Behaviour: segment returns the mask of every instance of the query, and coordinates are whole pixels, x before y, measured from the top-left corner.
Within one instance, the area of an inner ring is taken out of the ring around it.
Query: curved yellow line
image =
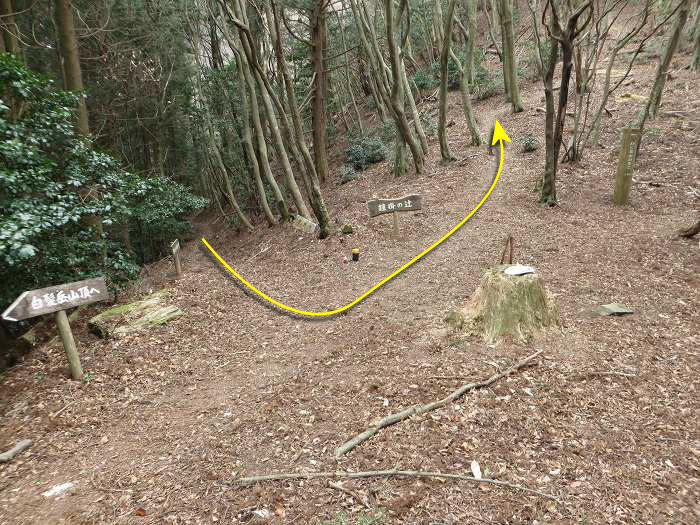
[[[327,316],[336,314],[345,311],[361,301],[383,285],[419,260],[438,246],[452,235],[468,221],[484,203],[490,195],[499,179],[503,165],[504,155],[503,140],[500,141],[501,149],[499,167],[495,178],[491,186],[476,207],[459,223],[440,239],[411,260],[357,298],[348,304],[340,308],[334,310],[317,312],[297,309],[286,305],[270,297],[253,286],[225,262],[203,237],[202,241],[222,264],[244,284],[260,296],[283,309],[299,314],[310,316]]]

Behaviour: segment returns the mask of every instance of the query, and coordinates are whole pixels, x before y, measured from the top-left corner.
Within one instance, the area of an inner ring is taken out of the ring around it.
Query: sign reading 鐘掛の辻
[[[380,199],[368,201],[369,217],[371,218],[382,214],[405,211],[416,211],[422,208],[422,195],[409,195],[407,196],[395,199]]]

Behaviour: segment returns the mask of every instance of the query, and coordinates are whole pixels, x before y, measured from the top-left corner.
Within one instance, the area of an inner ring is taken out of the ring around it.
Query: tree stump
[[[511,265],[500,265],[485,272],[478,287],[467,306],[456,315],[450,314],[446,320],[454,328],[465,330],[475,335],[481,335],[487,343],[491,343],[510,337],[520,342],[529,341],[546,328],[559,325],[559,309],[548,296],[541,276],[536,273],[521,275],[509,275],[503,272]]]

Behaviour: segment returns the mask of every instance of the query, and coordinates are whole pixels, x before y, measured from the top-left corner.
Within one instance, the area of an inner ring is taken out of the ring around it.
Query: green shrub
[[[361,171],[367,168],[370,164],[382,161],[386,159],[387,153],[385,146],[381,139],[374,137],[365,137],[351,144],[346,151],[347,163],[351,165],[355,170]]]
[[[56,90],[52,80],[34,73],[10,55],[0,54],[0,219],[0,309],[4,309],[22,291],[105,274],[114,288],[137,276],[138,268],[133,255],[124,244],[125,232],[130,231],[132,245],[144,238],[164,245],[190,225],[185,218],[190,212],[206,205],[207,200],[192,196],[188,189],[164,178],[143,179],[121,169],[113,158],[93,149],[91,142],[74,131],[77,95]],[[94,216],[100,217],[104,232],[101,236],[85,221]]]
[[[341,185],[345,184],[357,178],[357,173],[353,167],[353,166],[347,164],[343,164],[339,170],[338,184]]]
[[[419,90],[434,88],[438,84],[431,70],[417,70],[410,78]],[[438,78],[439,76],[439,68],[438,70]]]
[[[425,133],[427,137],[435,137],[437,130],[437,123],[433,115],[429,112],[421,112],[419,116],[422,125]]]
[[[397,133],[395,122],[392,120],[388,120],[383,123],[382,128],[379,134],[381,139],[386,143],[390,143],[394,141],[396,137]]]
[[[447,73],[448,85],[448,90],[454,90],[459,88],[461,80],[461,74],[457,62],[450,56],[448,60],[448,69]],[[436,62],[432,64],[433,77],[435,78],[436,85],[439,85],[441,75],[440,72],[440,62]],[[463,68],[465,59],[464,53],[459,53],[458,58]]]
[[[538,149],[540,145],[539,140],[535,136],[531,134],[527,134],[520,139],[520,142],[523,148],[523,152],[530,152],[534,151]]]

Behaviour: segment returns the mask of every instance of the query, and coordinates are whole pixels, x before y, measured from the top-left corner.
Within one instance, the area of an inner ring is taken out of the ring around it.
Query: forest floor
[[[150,269],[155,278],[132,293],[168,286],[186,316],[145,334],[105,342],[86,332],[87,313],[74,324],[89,382],[70,382],[61,346],[39,348],[0,378],[0,451],[28,437],[34,446],[0,468],[0,524],[174,523],[461,523],[697,523],[700,519],[700,369],[700,251],[697,241],[677,239],[675,231],[696,221],[700,194],[700,146],[697,124],[668,110],[698,115],[697,78],[676,64],[659,117],[644,136],[629,207],[613,207],[611,200],[621,130],[643,103],[635,97],[615,97],[604,120],[603,147],[588,150],[584,161],[559,167],[559,207],[541,210],[533,188],[543,170],[543,149],[525,154],[517,141],[529,132],[543,140],[542,90],[536,82],[523,87],[526,112],[512,115],[500,96],[474,104],[483,130],[498,119],[510,136],[501,179],[483,208],[442,246],[343,315],[317,320],[288,315],[255,299],[196,241],[184,247],[184,278],[173,282],[168,260]],[[375,165],[353,182],[324,191],[335,222],[353,224],[354,234],[320,241],[287,226],[236,235],[213,223],[202,234],[239,273],[275,299],[298,308],[326,310],[348,303],[447,232],[477,204],[493,179],[498,158],[471,146],[456,97],[451,101],[449,137],[457,162],[441,166],[435,137],[424,177],[391,178],[387,162]],[[486,345],[475,337],[442,337],[446,313],[465,304],[486,269],[498,263],[506,235],[515,238],[515,261],[536,266],[561,309],[562,326],[529,344]],[[486,476],[554,495],[557,501],[515,490],[471,482],[398,477],[270,482],[243,488],[237,479],[253,474],[394,469],[436,471],[469,475],[474,459]],[[462,384],[487,378],[539,349],[543,352],[535,365],[467,395],[445,408],[391,426],[338,460],[335,448],[386,414],[443,397]],[[402,240],[391,239],[391,217],[366,218],[368,198],[423,194],[423,211],[401,216]],[[627,94],[647,95],[655,65],[636,66]],[[595,307],[614,301],[633,308],[633,316],[597,317]],[[59,498],[41,496],[52,486],[73,481],[77,486]],[[349,262],[351,247],[361,248],[360,262]],[[346,492],[328,484],[341,482]]]

